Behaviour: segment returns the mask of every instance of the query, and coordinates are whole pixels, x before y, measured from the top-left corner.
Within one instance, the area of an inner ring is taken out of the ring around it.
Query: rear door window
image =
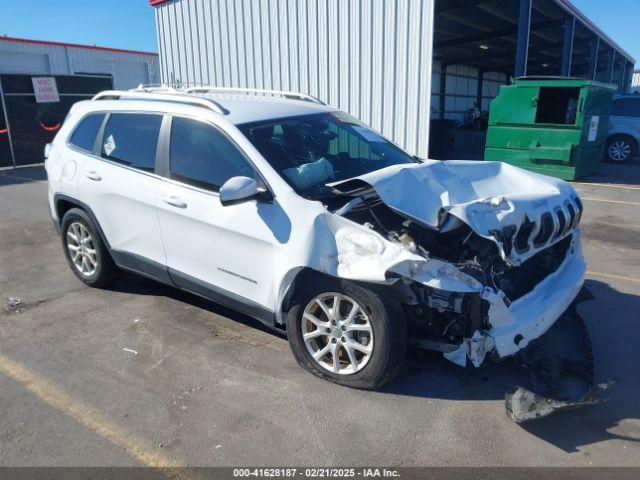
[[[156,114],[111,113],[109,117],[102,139],[102,148],[101,153],[102,157],[140,170],[153,172],[155,168],[155,160],[159,134],[163,116]]]
[[[255,171],[244,155],[228,137],[212,126],[198,121],[185,118],[174,117],[171,125],[169,169],[171,178],[198,187],[216,191],[229,179],[236,176],[243,176],[258,179]]]
[[[96,137],[104,119],[105,115],[103,112],[98,114],[92,114],[85,117],[79,124],[71,136],[69,142],[72,145],[83,150],[90,152],[92,151],[95,143]]]

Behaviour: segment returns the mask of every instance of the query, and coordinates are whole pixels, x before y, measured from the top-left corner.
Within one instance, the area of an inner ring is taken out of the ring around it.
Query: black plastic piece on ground
[[[572,305],[550,329],[547,333],[535,340],[518,354],[519,359],[529,372],[531,383],[531,389],[520,387],[510,387],[505,394],[505,407],[508,415],[518,424],[545,417],[559,410],[570,409],[603,402],[607,400],[597,398],[599,394],[611,385],[611,383],[594,386],[594,365],[590,339],[585,324],[576,311],[576,304],[594,297],[584,288]]]

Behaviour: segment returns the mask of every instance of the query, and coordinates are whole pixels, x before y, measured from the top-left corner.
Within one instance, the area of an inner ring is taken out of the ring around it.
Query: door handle
[[[186,202],[185,202],[180,198],[176,196],[163,195],[161,198],[162,201],[167,204],[175,207],[182,208],[186,208],[187,206]]]
[[[88,178],[94,181],[99,181],[101,180],[101,176],[96,171],[92,170],[93,171],[86,172],[85,175]]]

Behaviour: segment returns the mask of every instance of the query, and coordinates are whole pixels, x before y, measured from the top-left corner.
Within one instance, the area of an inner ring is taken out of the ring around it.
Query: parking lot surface
[[[0,360],[0,466],[35,465],[228,465],[347,465],[351,466],[390,465],[640,466],[640,181],[640,162],[627,166],[603,166],[603,173],[574,185],[584,200],[583,242],[589,267],[585,285],[595,298],[578,306],[592,337],[598,383],[616,378],[607,403],[559,414],[524,426],[515,425],[504,413],[504,389],[511,384],[526,381],[526,374],[513,360],[479,369],[462,369],[433,354],[411,358],[399,378],[379,392],[357,391],[323,382],[298,368],[283,337],[265,330],[255,321],[220,306],[136,276],[126,274],[107,290],[90,289],[78,281],[67,266],[47,209],[43,170],[36,168],[0,172]]]

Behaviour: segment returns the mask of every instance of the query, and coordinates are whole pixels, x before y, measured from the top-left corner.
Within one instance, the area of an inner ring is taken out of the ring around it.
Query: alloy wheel
[[[74,222],[69,225],[66,235],[66,244],[72,262],[74,266],[81,275],[85,277],[90,277],[95,273],[98,267],[98,260],[96,248],[93,237],[85,225],[79,222]]]
[[[313,358],[322,368],[335,374],[346,375],[353,374],[361,370],[368,362],[373,352],[374,342],[373,330],[370,320],[363,308],[352,298],[343,294],[335,292],[328,292],[315,296],[305,307],[301,320],[302,324],[302,336],[307,349]]]
[[[610,145],[608,149],[608,154],[611,159],[615,161],[621,162],[626,161],[629,157],[631,153],[631,145],[627,142],[623,140],[617,140]]]

